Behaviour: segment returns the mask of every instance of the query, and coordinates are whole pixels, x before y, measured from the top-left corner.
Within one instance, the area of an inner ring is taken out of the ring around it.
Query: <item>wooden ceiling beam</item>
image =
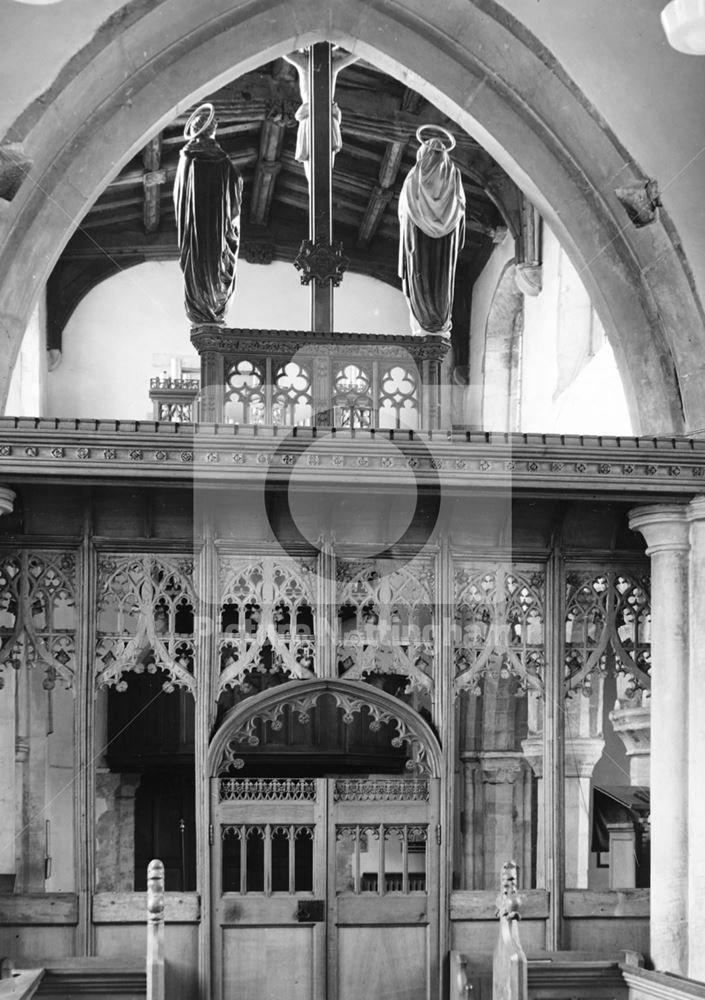
[[[358,246],[366,247],[375,234],[381,222],[387,208],[394,195],[393,186],[396,180],[406,147],[406,142],[394,141],[387,144],[379,171],[378,181],[369,197],[363,218],[358,231]]]
[[[166,171],[161,168],[161,158],[162,136],[160,132],[143,148],[142,155],[144,170],[142,181],[144,190],[143,219],[144,228],[146,233],[156,232],[159,228],[160,218],[160,200],[161,186],[166,182]]]
[[[255,167],[250,196],[250,221],[257,225],[267,225],[273,200],[277,176],[282,166],[280,157],[286,129],[282,123],[267,118],[261,125],[259,156]]]

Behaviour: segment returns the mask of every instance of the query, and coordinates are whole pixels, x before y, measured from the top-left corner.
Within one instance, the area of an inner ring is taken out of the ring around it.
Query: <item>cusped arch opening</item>
[[[408,704],[370,684],[341,680],[289,681],[243,701],[228,712],[214,736],[208,754],[208,769],[211,777],[266,777],[321,776],[328,773],[389,773],[410,776],[439,777],[441,773],[441,750],[431,726]]]

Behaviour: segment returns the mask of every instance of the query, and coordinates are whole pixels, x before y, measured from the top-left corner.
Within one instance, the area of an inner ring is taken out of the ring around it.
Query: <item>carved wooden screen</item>
[[[389,572],[393,565],[386,561],[338,561],[336,581],[338,620],[337,655],[338,676],[350,680],[362,680],[379,685],[414,704],[416,708],[429,708],[434,690],[435,642],[434,638],[435,570],[431,561],[418,559]]]
[[[286,560],[275,557],[254,558],[221,554],[219,564],[221,627],[218,643],[220,670],[216,687],[217,698],[230,688],[239,698],[256,693],[275,684],[294,679],[309,679],[315,676],[316,637],[314,633],[316,608],[315,595],[315,559]]]
[[[545,663],[546,580],[544,566],[532,564],[475,563],[458,559],[454,569],[455,627],[453,660],[459,783],[459,820],[455,883],[458,888],[476,889],[493,888],[502,864],[509,856],[518,860],[524,887],[539,885],[542,878],[536,846],[542,820],[538,805],[538,780],[542,773],[542,725]]]
[[[194,624],[195,598],[193,590],[193,557],[149,554],[106,554],[99,555],[98,568],[97,641],[96,652],[96,687],[113,686],[122,691],[127,687],[127,674],[162,671],[166,674],[163,690],[172,691],[178,686],[194,693]]]
[[[44,672],[43,686],[50,691],[59,679],[68,687],[72,687],[75,669],[76,598],[76,558],[73,552],[39,551],[24,551],[5,553],[0,558],[0,671],[4,672],[6,665],[18,670],[24,667],[39,666]],[[0,672],[0,688],[5,685]]]
[[[0,871],[10,884],[4,891],[27,893],[74,891],[74,868],[75,684],[78,617],[77,610],[77,556],[72,550],[20,550],[0,553],[0,772],[6,777],[8,790],[0,816]]]
[[[631,888],[648,885],[649,870],[650,696],[650,582],[644,566],[574,566],[567,569],[565,599],[565,748],[566,884],[568,888]]]
[[[170,553],[100,553],[97,560],[98,573],[94,686],[95,690],[95,883],[97,891],[129,891],[144,888],[145,858],[158,857],[165,863],[167,884],[182,890],[195,888],[194,710],[196,685],[194,624],[196,605],[193,556]]]

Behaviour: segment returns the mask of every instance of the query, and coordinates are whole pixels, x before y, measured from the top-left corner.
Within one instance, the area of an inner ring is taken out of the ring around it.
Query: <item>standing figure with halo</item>
[[[184,136],[187,141],[180,154],[174,187],[174,199],[179,249],[179,261],[184,277],[185,311],[192,324],[224,324],[226,310],[235,289],[237,260],[240,240],[240,215],[242,195],[242,178],[226,152],[215,139],[217,124],[213,104],[203,104],[194,111],[185,125]]]
[[[438,125],[422,125],[415,134],[420,143],[416,163],[407,175],[400,193],[398,210],[400,226],[399,261],[399,274],[410,311],[412,333],[450,336],[456,262],[465,237],[465,196],[460,171],[448,155],[455,145],[455,140],[451,133]]]

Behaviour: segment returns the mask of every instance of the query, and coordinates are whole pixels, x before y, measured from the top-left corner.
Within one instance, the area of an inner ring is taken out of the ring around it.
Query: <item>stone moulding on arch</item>
[[[615,181],[635,180],[634,162],[576,86],[539,41],[494,0],[453,0],[428,6],[384,0],[371,5],[363,0],[289,0],[285,5],[268,0],[216,0],[205,7],[186,0],[132,0],[106,21],[85,49],[66,64],[50,89],[22,113],[0,144],[21,143],[32,168],[4,212],[4,237],[0,254],[0,331],[12,365],[33,305],[74,228],[109,180],[173,115],[254,66],[322,38],[342,45],[420,91],[480,141],[534,201],[583,276],[615,352],[637,433],[668,434],[705,427],[705,398],[696,371],[705,352],[705,326],[702,309],[675,231],[663,209],[645,241],[630,226],[614,192]],[[6,397],[10,374],[0,372],[0,402]]]

